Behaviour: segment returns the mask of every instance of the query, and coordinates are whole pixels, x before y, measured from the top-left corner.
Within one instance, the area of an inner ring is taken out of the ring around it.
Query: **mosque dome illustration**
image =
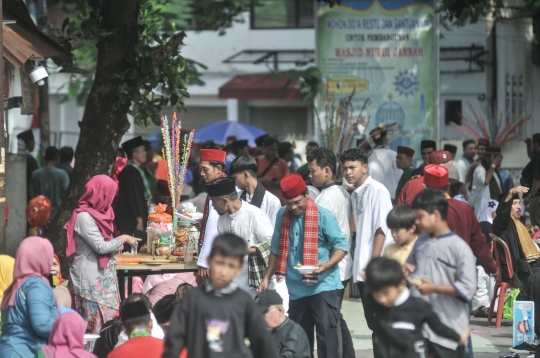
[[[388,101],[382,103],[378,109],[375,115],[375,119],[377,124],[382,123],[388,124],[397,123],[401,129],[406,122],[406,114],[402,106],[397,102],[393,100],[392,93],[388,97]]]

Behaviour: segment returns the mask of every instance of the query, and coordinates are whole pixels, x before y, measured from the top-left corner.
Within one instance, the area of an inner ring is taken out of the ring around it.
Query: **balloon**
[[[51,205],[50,201],[46,196],[40,195],[30,200],[27,206],[26,211],[26,218],[31,227],[40,227],[46,224],[50,216],[51,212]]]

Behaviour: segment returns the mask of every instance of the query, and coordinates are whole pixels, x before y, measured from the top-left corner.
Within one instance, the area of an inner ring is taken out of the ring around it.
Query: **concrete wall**
[[[14,256],[17,249],[20,243],[26,236],[26,218],[27,188],[20,182],[25,182],[26,174],[26,155],[8,154],[6,160],[6,175],[5,182],[6,200],[9,205],[8,223],[6,230],[6,242],[2,243],[0,248],[1,252],[9,255]]]

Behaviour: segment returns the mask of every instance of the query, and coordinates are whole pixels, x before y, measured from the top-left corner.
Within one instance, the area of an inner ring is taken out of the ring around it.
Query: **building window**
[[[251,0],[251,13],[250,20],[252,29],[275,29],[298,28],[314,28],[314,0]]]
[[[457,100],[448,100],[450,101],[445,101],[445,124],[448,125],[461,125],[462,102],[463,101]]]

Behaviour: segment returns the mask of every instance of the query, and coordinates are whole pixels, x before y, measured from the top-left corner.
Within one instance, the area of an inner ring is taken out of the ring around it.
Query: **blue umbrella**
[[[147,140],[151,142],[152,148],[157,149],[159,149],[163,147],[163,138],[161,130],[159,131],[157,131],[147,136],[146,139]]]
[[[201,126],[195,130],[194,142],[203,143],[208,140],[213,140],[219,144],[226,145],[226,141],[229,136],[234,136],[239,140],[248,140],[250,146],[256,146],[254,139],[268,133],[257,127],[244,123],[233,121],[221,121]]]

